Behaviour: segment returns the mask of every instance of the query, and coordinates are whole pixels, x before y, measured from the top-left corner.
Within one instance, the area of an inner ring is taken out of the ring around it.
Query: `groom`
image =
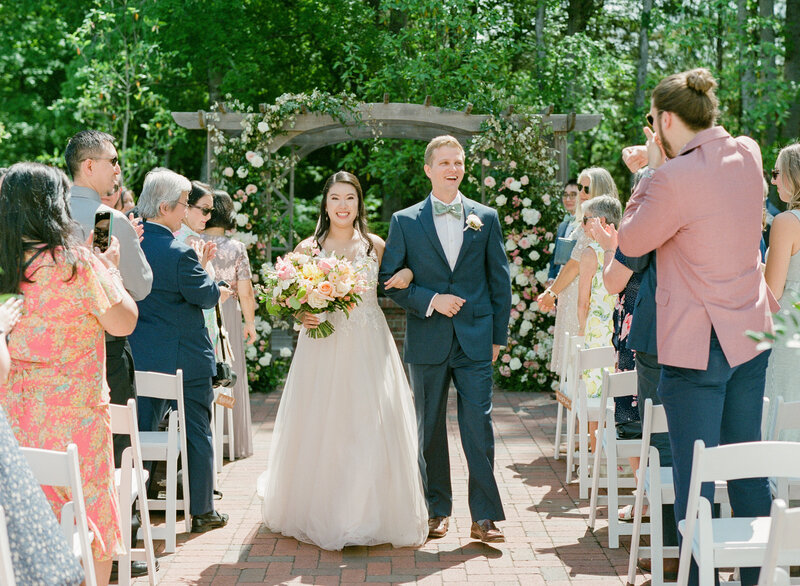
[[[494,523],[505,518],[493,470],[494,442],[491,418],[493,362],[506,342],[511,303],[510,278],[503,237],[496,211],[464,197],[459,190],[465,168],[464,149],[453,136],[438,136],[426,148],[424,170],[431,183],[431,194],[423,201],[393,215],[380,270],[380,282],[384,282],[399,269],[408,266],[414,273],[413,282],[405,289],[388,288],[385,293],[407,311],[407,319],[404,358],[408,364],[415,400],[420,452],[419,461],[429,514],[429,537],[443,537],[448,531],[448,518],[452,511],[452,499],[446,426],[446,409],[449,386],[453,381],[457,391],[459,428],[469,471],[469,504],[472,518],[471,537],[486,542],[503,542],[504,536]]]

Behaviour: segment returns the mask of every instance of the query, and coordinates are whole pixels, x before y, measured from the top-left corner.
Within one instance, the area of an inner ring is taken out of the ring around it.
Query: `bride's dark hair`
[[[358,197],[358,207],[357,216],[353,223],[354,228],[360,235],[367,246],[367,254],[369,255],[373,249],[373,244],[368,235],[365,204],[362,189],[359,181],[356,176],[344,170],[340,170],[329,177],[326,182],[323,188],[323,196],[320,205],[320,213],[316,231],[314,237],[317,242],[321,244],[329,232],[330,226],[330,220],[326,208],[328,194],[332,186],[336,183],[345,183],[354,187]]]

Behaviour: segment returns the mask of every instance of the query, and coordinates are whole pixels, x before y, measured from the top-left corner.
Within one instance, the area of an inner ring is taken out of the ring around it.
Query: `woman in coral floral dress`
[[[98,584],[108,584],[112,557],[123,551],[114,478],[108,388],[105,378],[104,330],[119,337],[132,332],[139,312],[122,285],[117,268],[119,245],[114,237],[107,253],[98,256],[71,239],[72,223],[66,205],[68,182],[62,171],[36,163],[20,163],[10,167],[0,190],[0,293],[21,293],[24,297],[23,315],[10,335],[8,345],[12,362],[8,382],[0,387],[0,401],[20,446],[64,451],[69,443],[77,444],[89,526],[94,535],[92,547]],[[45,486],[45,494],[58,517],[70,496],[67,489]]]

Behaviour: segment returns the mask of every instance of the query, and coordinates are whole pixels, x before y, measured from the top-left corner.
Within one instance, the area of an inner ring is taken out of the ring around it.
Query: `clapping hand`
[[[622,157],[623,161],[631,172],[631,173],[635,173],[640,169],[644,167],[648,164],[648,153],[646,145],[637,145],[623,148],[622,153]]]
[[[195,251],[202,266],[207,269],[208,263],[215,258],[217,249],[216,243],[209,241],[204,241],[200,239],[192,239],[189,243]]]
[[[662,165],[666,160],[666,153],[662,143],[658,135],[649,128],[645,127],[644,130],[647,140],[646,144],[648,159],[648,166],[652,169],[656,169]]]
[[[143,240],[143,235],[144,231],[142,221],[143,221],[141,217],[135,217],[132,212],[128,214],[128,218],[134,228],[136,232],[140,242]]]
[[[617,235],[617,231],[613,224],[603,224],[596,218],[592,218],[588,220],[586,230],[590,237],[594,239],[599,244],[603,250],[616,250],[618,240]]]

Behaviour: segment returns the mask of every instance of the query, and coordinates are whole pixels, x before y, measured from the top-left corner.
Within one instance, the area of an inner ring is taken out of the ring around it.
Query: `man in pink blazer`
[[[656,132],[646,129],[647,146],[626,149],[628,157],[632,151],[645,154],[650,168],[629,202],[619,229],[619,248],[626,256],[640,256],[658,250],[657,322],[658,356],[663,368],[658,390],[668,418],[676,494],[675,515],[678,522],[685,517],[695,439],[702,439],[707,446],[759,440],[766,367],[769,351],[760,352],[745,335],[745,330],[772,331],[771,305],[775,303],[759,267],[763,189],[762,164],[759,146],[748,137],[732,138],[721,126],[713,126],[718,115],[715,82],[708,69],[696,69],[664,78],[654,90],[648,119]],[[771,498],[766,478],[732,483],[729,489],[732,507],[737,516],[769,515]],[[742,584],[757,584],[758,569],[742,569]],[[693,564],[690,583],[697,584],[697,570]],[[702,494],[713,501],[713,488]]]

